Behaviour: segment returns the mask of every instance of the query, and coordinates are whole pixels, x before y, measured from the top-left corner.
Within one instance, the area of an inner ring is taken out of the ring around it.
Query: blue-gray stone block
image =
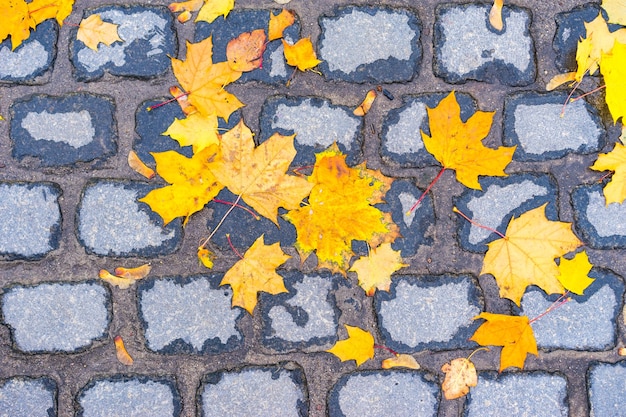
[[[626,366],[626,362],[622,361],[614,364],[602,363],[596,363],[591,366],[587,373],[587,383],[590,407],[590,417],[624,416],[624,398],[626,398]]]
[[[389,292],[377,291],[374,299],[376,312],[381,333],[385,345],[399,352],[409,353],[426,349],[451,349],[471,347],[475,345],[468,340],[478,326],[472,319],[484,309],[482,292],[474,279],[468,276],[399,276],[394,277]]]
[[[572,204],[574,208],[575,229],[589,247],[596,249],[611,249],[626,248],[626,205],[616,203],[612,203],[606,206],[605,198],[603,193],[602,184],[582,185],[574,189],[571,195]]]
[[[362,118],[353,115],[352,110],[345,106],[333,105],[329,100],[316,97],[295,97],[275,96],[267,99],[262,108],[260,119],[260,142],[264,142],[275,133],[279,133],[283,135],[296,135],[294,143],[297,154],[290,166],[295,167],[306,166],[315,164],[315,154],[324,150],[336,142],[340,150],[347,155],[347,162],[351,165],[357,163],[361,154],[362,136]]]
[[[410,417],[417,416],[424,417],[436,417],[440,399],[439,388],[429,375],[421,371],[397,370],[388,370],[384,371],[368,371],[356,372],[342,376],[329,392],[328,408],[330,417],[376,417],[390,415],[397,417]]]
[[[568,294],[571,300],[533,323],[533,330],[538,348],[551,349],[564,349],[593,351],[608,350],[615,347],[617,338],[617,322],[621,309],[621,302],[624,292],[624,284],[621,278],[609,271],[594,267],[588,275],[596,280],[584,291],[584,295]],[[560,295],[549,295],[533,286],[522,297],[520,315],[525,315],[532,319],[542,314],[558,299]]]
[[[523,416],[544,417],[565,416],[569,415],[567,403],[567,382],[565,377],[556,373],[534,372],[504,373],[498,374],[494,372],[480,372],[478,378],[478,385],[471,389],[466,402],[463,417],[505,416]]]
[[[9,326],[15,350],[32,353],[55,352],[74,352],[83,350],[89,347],[96,341],[106,338],[109,325],[111,321],[111,303],[109,291],[102,284],[91,281],[77,283],[45,283],[34,286],[14,286],[5,288],[2,297],[2,320]]]
[[[488,16],[491,5],[470,3],[461,5],[448,3],[437,6],[435,13],[433,70],[436,76],[443,78],[447,83],[463,83],[469,80],[475,80],[493,83],[497,80],[503,84],[511,86],[523,86],[533,83],[537,73],[534,43],[530,33],[531,15],[530,11],[520,7],[505,5],[502,10],[504,26],[502,31],[496,31],[489,23]]]
[[[275,295],[260,293],[260,303],[263,322],[263,341],[265,345],[278,351],[285,351],[320,347],[329,348],[337,339],[339,310],[336,305],[334,293],[339,287],[347,285],[345,277],[323,273],[316,273],[309,275],[305,275],[300,272],[293,271],[283,273],[285,285],[289,292]]]
[[[115,5],[86,10],[83,14],[83,19],[93,14],[99,14],[103,21],[118,24],[118,35],[124,42],[117,41],[108,46],[102,43],[98,44],[98,52],[88,48],[83,42],[76,39],[77,28],[71,31],[70,57],[73,65],[74,76],[80,81],[91,81],[101,78],[107,71],[110,75],[143,78],[152,78],[165,74],[170,68],[170,57],[177,57],[178,45],[173,17],[169,10],[163,6],[136,5],[130,6],[121,6]]]
[[[222,275],[213,274],[208,276],[180,277],[172,277],[140,281],[138,288],[138,308],[147,348],[153,351],[170,354],[187,353],[217,353],[231,351],[241,347],[243,343],[243,335],[237,326],[244,310],[231,308],[232,290],[229,288],[218,288]]]
[[[61,236],[61,226],[62,218],[58,200],[62,194],[62,190],[57,184],[44,182],[27,183],[19,182],[0,182],[0,259],[5,260],[23,259],[30,260],[41,259],[50,252],[58,248]]]
[[[505,99],[503,127],[504,125],[503,143],[508,146],[518,145],[512,159],[520,161],[542,161],[560,158],[570,153],[587,154],[596,152],[602,148],[606,140],[606,131],[597,110],[583,99],[567,104],[563,113],[563,105],[568,99],[568,92],[552,92],[548,93],[526,92],[512,94]]]
[[[271,13],[278,15],[281,9],[259,10],[247,9],[249,10],[235,10],[229,13],[226,19],[219,17],[211,23],[201,21],[196,23],[194,42],[198,42],[212,36],[213,48],[213,62],[222,62],[227,60],[226,53],[226,48],[229,41],[238,37],[240,34],[258,29],[263,29],[267,32]],[[260,81],[270,84],[285,84],[292,75],[293,71],[292,67],[287,66],[284,56],[282,40],[278,39],[267,43],[266,48],[263,54],[262,67],[242,74],[237,83],[243,83],[251,81]],[[300,23],[297,15],[294,24],[286,28],[283,33],[285,40],[294,43],[300,38]]]
[[[225,235],[230,234],[231,243],[243,253],[263,234],[265,244],[270,245],[280,241],[282,247],[293,246],[296,240],[296,230],[293,224],[283,219],[282,215],[287,211],[279,207],[278,214],[278,227],[270,220],[261,216],[255,217],[244,209],[236,208],[223,218],[232,206],[214,201],[219,200],[234,203],[238,197],[227,189],[223,189],[215,198],[207,204],[206,208],[212,211],[212,217],[207,223],[207,230],[214,230],[223,219],[220,229],[211,239],[211,244],[223,251],[228,252],[232,250]],[[255,210],[242,199],[237,204],[255,213]]]
[[[229,371],[220,371],[209,374],[204,377],[198,394],[199,400],[199,414],[203,417],[216,416],[303,417],[308,416],[308,390],[303,370],[293,363],[283,363],[278,365],[258,367],[251,366]]]
[[[385,162],[399,165],[403,167],[421,167],[439,164],[427,150],[424,145],[420,131],[430,135],[427,112],[427,108],[435,108],[448,93],[429,93],[417,95],[403,96],[403,105],[399,108],[390,110],[383,122],[380,153]],[[476,112],[477,108],[476,102],[469,94],[456,92],[455,95],[461,110],[461,120],[464,122]]]
[[[554,178],[547,174],[526,173],[513,175],[506,177],[483,177],[480,182],[483,190],[466,190],[455,202],[455,206],[464,214],[483,225],[495,229],[504,235],[510,221],[513,217],[517,218],[522,214],[527,211],[547,204],[545,212],[548,219],[554,221],[558,220],[557,202],[558,187]],[[458,215],[457,220],[459,238],[462,248],[478,253],[484,253],[488,250],[487,243],[500,238],[498,235],[478,226],[473,225]]]
[[[34,417],[38,416],[57,417],[57,386],[54,380],[46,377],[42,378],[14,377],[0,382],[0,415],[10,417]]]
[[[397,8],[362,6],[351,6],[334,9],[333,14],[321,16],[319,20],[321,34],[318,43],[318,58],[323,61],[318,67],[327,79],[361,83],[384,83],[409,81],[418,74],[422,56],[422,51],[420,42],[421,26],[419,19],[412,11]]]
[[[109,378],[97,378],[91,381],[77,394],[76,401],[78,405],[77,417],[131,416],[136,417],[177,417],[181,415],[181,399],[173,379],[161,377],[152,377],[136,375],[116,375]]]
[[[117,150],[117,130],[115,116],[115,106],[112,98],[88,93],[76,93],[58,97],[45,95],[33,95],[15,101],[11,107],[10,137],[13,142],[13,157],[22,160],[27,157],[37,158],[43,166],[57,166],[70,165],[80,162],[101,161],[115,154]]]
[[[45,74],[52,68],[56,55],[57,50],[56,45],[58,33],[57,23],[52,20],[47,20],[37,25],[35,30],[31,31],[30,37],[14,50],[12,51],[11,38],[0,43],[0,82],[26,84],[39,84],[37,78]]]
[[[176,219],[163,228],[163,221],[158,214],[153,212],[147,204],[138,201],[156,186],[140,182],[109,180],[91,180],[83,190],[78,209],[76,225],[77,237],[87,253],[105,256],[129,257],[133,256],[150,257],[157,257],[175,252],[182,241],[182,229],[180,219]]]

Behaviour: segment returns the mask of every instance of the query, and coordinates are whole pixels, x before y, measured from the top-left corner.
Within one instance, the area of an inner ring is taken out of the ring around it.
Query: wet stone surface
[[[14,344],[14,348],[26,352],[38,353],[43,352],[74,352],[89,347],[92,343],[105,337],[111,318],[110,294],[102,285],[90,281],[79,283],[47,283],[30,287],[24,286],[15,286],[4,288],[2,298],[2,316],[4,323],[9,326]]]
[[[177,39],[172,15],[165,6],[136,6],[106,6],[86,11],[83,18],[87,17],[92,14],[99,14],[103,21],[118,24],[118,33],[123,42],[117,41],[108,46],[100,42],[97,51],[92,50],[76,39],[77,28],[72,31],[71,58],[74,69],[74,76],[80,81],[92,81],[100,78],[107,72],[116,76],[124,76],[148,78],[155,77],[166,73],[170,67],[170,56],[177,56]]]
[[[30,378],[18,377],[0,381],[0,415],[14,417],[53,416],[57,416],[56,396],[57,398],[57,385],[51,378]]]
[[[43,83],[46,81],[38,78],[45,74],[52,68],[56,55],[56,44],[58,33],[58,29],[57,24],[49,20],[39,24],[35,30],[31,31],[30,37],[19,46],[12,51],[11,39],[8,39],[0,43],[0,82],[38,84]]]
[[[19,259],[26,259],[30,260],[39,259],[58,248],[61,235],[61,225],[62,219],[58,199],[63,194],[58,184],[39,182],[28,183],[20,182],[16,183],[0,182],[0,259],[6,260]]]
[[[623,411],[623,401],[626,395],[626,386],[623,384],[626,379],[626,362],[620,362],[615,364],[597,363],[591,366],[587,375],[587,380],[589,393],[590,411],[590,415],[594,417],[598,416],[619,416]]]
[[[361,83],[370,82],[398,82],[411,80],[419,70],[422,52],[419,40],[421,31],[420,23],[416,15],[405,9],[374,7],[355,7],[337,8],[332,15],[320,17],[321,34],[318,43],[319,58],[323,61],[319,66],[324,76],[329,79]]]
[[[22,160],[27,157],[34,157],[44,166],[55,166],[70,165],[80,162],[101,161],[117,152],[117,128],[115,118],[115,104],[110,97],[85,93],[78,93],[59,97],[43,95],[35,95],[14,102],[11,108],[12,117],[10,135],[13,142],[13,157]]]
[[[242,316],[242,309],[231,309],[232,290],[227,287],[217,288],[223,275],[200,276],[184,278],[179,277],[161,278],[154,280],[142,281],[138,289],[138,308],[147,347],[151,350],[167,354],[188,353],[215,353],[233,350],[239,347],[243,341],[243,337],[237,326],[238,319]]]

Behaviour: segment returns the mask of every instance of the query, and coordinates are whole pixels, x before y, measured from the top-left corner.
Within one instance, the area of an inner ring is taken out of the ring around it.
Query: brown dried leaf
[[[444,393],[444,397],[449,400],[459,398],[467,394],[470,388],[477,385],[477,374],[474,364],[466,358],[457,358],[448,363],[444,364],[441,369],[446,375],[441,387]]]

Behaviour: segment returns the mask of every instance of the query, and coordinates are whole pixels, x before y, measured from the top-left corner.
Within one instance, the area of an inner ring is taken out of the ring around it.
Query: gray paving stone
[[[455,202],[456,207],[464,214],[481,224],[497,230],[504,234],[511,219],[516,218],[527,211],[546,204],[546,217],[551,220],[558,220],[557,205],[558,187],[556,181],[552,176],[546,174],[526,173],[512,175],[505,177],[483,177],[480,182],[483,190],[473,190],[467,189]],[[476,226],[459,216],[457,220],[459,238],[462,247],[473,252],[482,253],[488,251],[487,243],[500,238],[497,234]]]
[[[562,117],[563,104],[567,101],[567,92],[538,93],[534,92],[513,93],[506,98],[504,109],[504,130],[503,143],[508,146],[518,145],[514,155],[514,160],[525,161],[542,161],[560,158],[570,153],[587,154],[596,152],[602,148],[606,140],[606,132],[596,109],[582,99],[567,105]]]
[[[20,182],[0,182],[0,259],[5,260],[23,259],[30,260],[41,259],[53,250],[58,249],[61,236],[61,225],[62,219],[58,199],[63,193],[57,184],[45,182],[34,182],[30,183]]]
[[[27,157],[34,157],[44,166],[57,166],[70,165],[80,162],[99,162],[115,154],[117,150],[117,129],[115,117],[115,105],[111,97],[86,93],[76,93],[63,96],[33,95],[14,101],[11,107],[11,116],[10,135],[13,142],[13,157],[22,160]]]
[[[536,75],[536,63],[534,43],[530,33],[531,15],[529,10],[514,6],[504,5],[502,12],[504,27],[501,32],[496,31],[487,20],[491,5],[469,3],[460,5],[456,4],[444,4],[437,6],[435,13],[433,70],[436,76],[443,78],[447,83],[463,83],[469,80],[492,82],[498,80],[503,84],[511,86],[524,86],[534,82]]]
[[[356,372],[343,376],[335,385],[330,392],[328,401],[329,413],[330,417],[375,417],[389,415],[396,417],[431,416],[436,417],[440,399],[439,388],[436,382],[427,374],[421,371],[389,370],[387,371],[370,371]]]
[[[38,78],[47,73],[52,68],[56,55],[56,44],[58,33],[58,27],[51,19],[38,24],[35,30],[31,31],[30,37],[14,50],[11,50],[12,46],[10,38],[0,44],[0,83],[40,84],[46,81]]]
[[[152,78],[166,73],[171,68],[170,57],[176,57],[178,44],[172,15],[165,6],[133,5],[131,6],[107,6],[86,10],[83,15],[83,19],[93,14],[99,14],[103,21],[118,24],[118,35],[124,42],[117,41],[109,46],[100,43],[97,51],[92,50],[76,39],[77,28],[72,30],[70,50],[70,57],[73,65],[74,75],[79,81],[92,81],[100,78],[107,72],[113,75],[143,78]]]
[[[338,287],[348,285],[346,279],[341,276],[319,273],[305,275],[299,272],[294,271],[282,273],[288,293],[279,294],[272,296],[261,293],[261,313],[263,320],[263,343],[277,351],[287,351],[297,349],[329,348],[337,340],[338,320],[340,312],[336,306],[336,302],[334,294]]]
[[[108,378],[94,379],[77,394],[78,411],[77,417],[104,417],[117,416],[140,417],[178,417],[181,413],[181,401],[173,380],[160,377],[153,377],[126,375],[118,375]]]
[[[468,340],[478,326],[472,319],[483,310],[483,302],[482,293],[475,280],[467,276],[443,275],[445,276],[394,276],[389,292],[377,291],[374,300],[379,326],[385,346],[389,347],[399,352],[409,353],[425,349],[452,349],[474,346]]]
[[[320,17],[321,34],[318,42],[319,58],[323,61],[319,66],[325,77],[332,80],[340,80],[359,83],[372,82],[384,83],[410,81],[419,71],[422,53],[420,41],[421,25],[417,16],[412,12],[406,9],[365,6],[350,6],[335,9],[333,14]]]
[[[568,294],[573,300],[568,302],[537,320],[532,325],[538,347],[546,349],[567,349],[593,351],[614,349],[617,338],[617,325],[618,317],[621,312],[624,284],[621,278],[607,270],[595,268],[588,275],[596,280],[584,291],[584,295]],[[547,295],[542,291],[532,288],[523,295],[520,314],[527,316],[531,319],[540,315],[554,302],[558,299],[559,295]]]
[[[0,381],[0,415],[8,417],[57,417],[57,387],[55,381],[49,378],[38,378],[16,377]]]
[[[626,398],[626,383],[626,362],[622,361],[614,364],[602,363],[597,363],[591,366],[587,374],[587,381],[590,406],[590,417],[615,417],[622,416],[624,412],[624,398]]]
[[[271,13],[278,15],[281,9],[255,10],[249,9],[247,10],[234,10],[228,14],[227,19],[218,18],[210,24],[202,21],[196,23],[194,42],[198,42],[212,36],[213,46],[213,62],[221,62],[226,61],[226,47],[229,41],[237,37],[242,33],[259,29],[263,29],[267,32]],[[271,84],[284,84],[292,76],[293,68],[287,65],[284,57],[282,40],[278,39],[267,43],[262,62],[262,67],[250,72],[244,72],[237,83],[243,83],[256,80]],[[297,15],[294,24],[286,28],[283,33],[286,41],[293,43],[300,39],[300,23]]]
[[[109,180],[92,180],[84,187],[78,209],[77,237],[87,252],[103,256],[115,256],[128,257],[133,256],[156,257],[176,251],[182,240],[182,229],[180,220],[176,219],[165,227],[159,215],[155,213],[146,204],[137,202],[156,186],[140,182]]]
[[[33,286],[14,286],[5,288],[2,297],[2,319],[9,326],[15,349],[31,353],[54,352],[76,352],[89,347],[96,341],[106,337],[111,318],[111,307],[110,294],[102,284],[91,281],[77,283],[46,283]]]
[[[184,278],[176,277],[153,279],[141,282],[138,288],[138,309],[148,349],[162,353],[174,354],[181,353],[216,353],[234,350],[243,344],[243,336],[238,327],[238,321],[243,315],[243,310],[231,308],[232,292],[230,288],[218,288],[222,275],[213,274],[208,276],[197,276]]]
[[[626,248],[626,205],[611,202],[607,207],[601,184],[593,185],[583,185],[575,188],[571,195],[571,200],[574,208],[575,228],[588,247],[600,249],[609,249]]]
[[[348,155],[347,162],[352,165],[357,162],[361,154],[362,135],[361,131],[362,123],[362,118],[353,115],[352,110],[345,106],[333,105],[329,100],[316,97],[295,97],[275,96],[267,99],[262,108],[260,119],[260,142],[266,141],[275,132],[285,135],[296,135],[294,143],[297,153],[292,163],[292,167],[311,165],[315,163],[315,153],[323,151],[335,142],[339,145],[340,150]]]
[[[304,373],[298,365],[291,363],[285,363],[273,366],[255,367],[251,366],[232,371],[221,371],[209,374],[204,377],[199,393],[200,411],[202,416],[245,416],[268,417],[304,417],[308,415],[308,395]]]
[[[505,373],[499,374],[492,372],[480,372],[478,379],[478,384],[470,390],[465,407],[464,417],[528,416],[543,417],[565,416],[569,415],[567,404],[567,383],[565,377],[556,373],[534,372]]]
[[[403,105],[399,108],[390,110],[384,120],[381,135],[381,145],[380,152],[383,160],[387,163],[404,167],[422,167],[438,164],[434,158],[425,148],[420,131],[430,134],[427,112],[427,107],[435,108],[448,93],[427,93],[418,95],[409,95],[402,97]],[[461,119],[465,122],[477,109],[476,102],[473,97],[465,93],[454,93],[461,109]]]

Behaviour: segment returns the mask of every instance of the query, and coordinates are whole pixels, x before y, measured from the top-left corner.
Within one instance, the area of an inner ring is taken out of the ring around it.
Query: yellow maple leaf
[[[582,296],[584,291],[595,279],[588,277],[588,274],[594,266],[589,261],[586,251],[582,251],[576,254],[573,259],[569,260],[565,258],[560,259],[558,279],[566,290]]]
[[[470,387],[473,387],[477,385],[477,373],[474,365],[468,358],[457,358],[448,363],[444,364],[440,370],[446,374],[442,386],[442,390],[446,399],[450,400],[459,398],[465,396],[469,391]]]
[[[624,93],[626,90],[626,44],[615,41],[614,45],[610,53],[604,53],[602,54],[600,71],[604,78],[606,86],[606,95],[605,100],[613,119],[615,124],[618,119],[622,118],[622,124],[624,124],[626,117],[626,100],[624,100]]]
[[[277,216],[279,206],[289,210],[299,208],[302,201],[309,193],[313,185],[303,178],[286,174],[296,153],[293,143],[294,136],[283,136],[279,134],[275,134],[255,148],[252,132],[241,120],[238,125],[229,131],[223,134],[220,147],[220,156],[212,167],[213,172],[218,181],[223,184],[233,193],[241,196],[243,200],[260,214],[278,224]]]
[[[4,0],[0,2],[0,16],[2,16],[2,23],[0,26],[0,42],[11,35],[12,49],[13,51],[25,40],[29,38],[30,34],[30,29],[36,27],[36,23],[30,15],[28,5],[24,0]]]
[[[383,242],[392,242],[399,234],[399,228],[392,222],[390,213],[384,213],[374,206],[382,201],[393,180],[384,176],[380,172],[368,169],[363,164],[353,168],[348,167],[345,161],[346,155],[342,154],[336,144],[317,155],[312,174],[308,179],[313,185],[307,205],[290,211],[283,216],[296,226],[297,240],[295,246],[303,261],[312,253],[316,252],[318,260],[318,267],[341,273],[345,276],[349,266],[349,262],[354,254],[351,248],[352,240],[365,240],[373,249]]]
[[[202,6],[196,19],[196,21],[205,21],[211,24],[217,17],[222,16],[227,17],[229,13],[234,7],[234,0],[205,0],[204,6]]]
[[[459,182],[470,188],[481,190],[478,180],[478,176],[507,176],[504,170],[511,160],[516,147],[500,147],[496,149],[486,148],[481,141],[487,136],[491,127],[494,112],[476,111],[464,124],[460,117],[460,107],[453,91],[447,96],[434,108],[427,108],[430,132],[430,137],[421,131],[422,138],[426,149],[441,163],[444,169],[452,169],[456,171],[456,177]]]
[[[337,341],[334,346],[326,351],[335,355],[342,361],[355,360],[357,367],[374,357],[374,339],[370,332],[361,329],[353,326],[345,325],[348,334],[348,338],[343,340]]]
[[[626,3],[622,0],[603,0],[601,7],[607,12],[608,18],[608,22],[621,25],[626,27]]]
[[[501,371],[511,366],[523,369],[526,357],[528,353],[538,356],[536,341],[528,317],[524,316],[514,316],[484,312],[473,318],[487,320],[478,328],[470,339],[483,346],[502,346],[499,371]]]
[[[312,44],[310,38],[302,38],[293,45],[290,44],[284,40],[282,40],[284,48],[284,55],[288,65],[295,67],[302,71],[305,71],[313,68],[323,61],[318,60]]]
[[[258,292],[265,292],[273,295],[288,292],[284,284],[283,278],[275,270],[291,257],[283,253],[278,242],[271,245],[264,245],[264,237],[262,234],[246,252],[241,260],[228,270],[219,285],[230,285],[233,291],[232,306],[242,307],[252,315],[257,303]]]
[[[507,227],[505,237],[488,243],[488,248],[480,274],[492,274],[496,280],[500,290],[500,296],[514,301],[518,306],[527,286],[536,285],[549,294],[556,293],[563,293],[564,289],[557,277],[559,272],[555,259],[579,247],[583,244],[574,234],[571,229],[571,223],[556,221],[549,221],[545,215],[545,204],[537,208],[528,211],[516,218],[512,218]]]
[[[185,224],[190,215],[202,209],[210,200],[216,196],[223,187],[215,178],[209,167],[218,152],[218,146],[210,146],[188,158],[174,151],[169,151],[152,154],[155,159],[158,174],[171,185],[152,190],[146,196],[139,200],[149,205],[151,209],[161,216],[165,225],[178,217],[185,217]]]
[[[244,72],[253,70],[261,67],[263,55],[267,45],[265,31],[262,29],[258,29],[251,32],[245,32],[241,34],[236,38],[230,40],[227,45],[226,50],[227,61],[234,71]]]
[[[576,81],[580,82],[587,71],[591,76],[595,73],[600,65],[603,54],[609,54],[613,48],[615,41],[626,43],[626,28],[620,29],[611,33],[606,22],[600,13],[592,22],[584,22],[586,30],[586,37],[578,42],[576,57],[577,62]]]
[[[63,25],[64,21],[71,13],[74,1],[75,0],[34,0],[28,4],[30,17],[38,24],[45,20],[53,18],[57,20],[57,23],[61,26]]]
[[[241,72],[233,71],[227,62],[219,62],[214,64],[212,60],[212,38],[210,37],[202,41],[194,44],[187,42],[187,55],[185,61],[174,58],[171,59],[174,74],[188,95],[188,101],[201,113],[208,115],[214,114],[226,120],[236,110],[243,106],[237,97],[225,90],[225,86],[235,81],[241,76]]]
[[[608,170],[615,171],[610,181],[606,184],[603,191],[607,207],[610,203],[622,203],[626,198],[626,147],[621,143],[615,143],[614,149],[607,153],[599,154],[597,159],[590,169],[598,171],[604,171]]]
[[[220,141],[218,131],[218,120],[216,114],[205,115],[198,112],[190,114],[184,119],[175,119],[165,132],[161,135],[167,135],[178,142],[182,146],[192,146],[193,152],[197,153],[206,148],[212,145],[219,145]]]
[[[102,21],[102,20],[99,14],[92,14],[81,21],[77,33],[77,39],[83,42],[86,46],[95,51],[98,51],[98,44],[103,43],[108,46],[117,41],[124,42],[119,36],[117,30],[119,25]]]
[[[357,272],[359,286],[363,288],[368,296],[373,296],[376,290],[389,291],[391,280],[391,274],[408,265],[402,262],[400,251],[394,251],[389,243],[382,243],[379,247],[371,249],[368,256],[361,257],[355,261],[349,271]]]
[[[284,30],[295,22],[295,17],[294,13],[284,8],[278,15],[274,15],[271,11],[269,20],[268,31],[268,40],[270,41],[282,38]]]

